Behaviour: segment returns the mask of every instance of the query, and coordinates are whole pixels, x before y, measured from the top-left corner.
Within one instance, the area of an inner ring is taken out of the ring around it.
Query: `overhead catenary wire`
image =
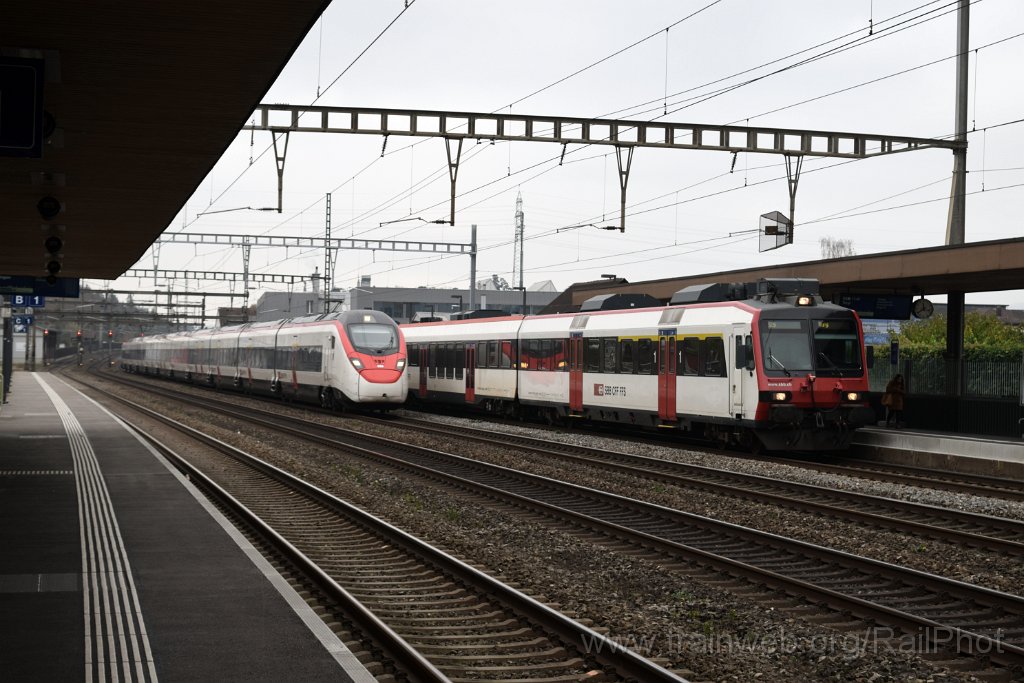
[[[931,186],[946,179],[926,184],[926,185],[870,202],[844,212],[840,215],[834,214],[830,217],[801,221],[802,225],[817,223],[894,210],[947,200],[948,196],[860,213],[847,213],[851,211],[875,204]],[[757,186],[780,181],[786,176],[776,176],[743,186],[732,187],[643,210],[629,211],[626,216],[632,217],[710,198]],[[848,159],[823,167],[804,171],[805,175],[866,160],[864,159]],[[439,262],[455,256],[444,255],[439,257],[432,256],[404,266],[401,269],[422,265],[426,262]],[[662,245],[650,249],[622,252],[618,252],[614,255],[593,258],[597,260],[648,252],[652,249],[662,249],[666,247]],[[550,236],[557,233],[560,227],[537,233],[532,236],[525,238],[530,241]],[[505,247],[509,245],[512,241],[507,241],[479,249],[479,252]],[[997,128],[1024,122],[1024,118],[988,126],[992,128]],[[1024,187],[1024,183],[1005,186],[989,190],[989,192]],[[531,272],[543,272],[545,268],[555,267],[555,265],[530,268],[525,269]],[[727,238],[732,235],[726,235],[714,238],[709,238],[709,241],[719,241]],[[770,164],[758,168],[766,168],[776,166],[778,164]],[[970,196],[979,192],[968,192]],[[578,223],[586,224],[586,219]],[[575,263],[579,260],[564,262]],[[729,174],[724,172],[719,177]],[[627,266],[629,261],[622,264]],[[706,181],[694,184],[699,185]],[[678,244],[691,244],[684,242]],[[592,219],[598,220],[599,216]]]
[[[777,74],[782,73],[796,67],[811,63],[827,56],[831,56],[833,54],[837,54],[857,46],[857,41],[853,41],[827,51],[825,53],[811,56],[794,65],[790,65],[769,74],[764,75],[754,79],[751,79],[743,83],[726,88],[711,94],[710,96],[701,95],[705,98],[704,102],[709,97],[717,96],[717,94],[721,94],[738,88]],[[916,24],[912,24],[908,26],[903,26],[909,22],[910,22],[925,16],[929,13],[938,12],[936,11],[946,10],[945,14],[952,11],[955,11],[956,0],[953,2],[949,2],[938,8],[930,10],[923,15],[919,15],[903,21],[895,25],[903,27],[898,30],[903,31],[931,20],[938,17],[932,17],[921,20]],[[922,9],[931,5],[938,4],[938,0],[930,2],[908,11],[895,15],[893,17],[878,23],[880,24],[890,22],[905,16],[919,9]],[[543,90],[565,80],[564,78],[546,86]],[[827,45],[839,39],[834,39],[833,40],[818,44],[818,46]],[[510,178],[514,175],[509,167],[506,177]],[[652,34],[643,40],[648,40],[652,37],[658,35],[660,32]],[[804,50],[793,54],[800,55],[810,50]],[[609,57],[619,54],[623,50],[620,50],[613,53]],[[674,109],[672,113],[686,107],[681,107],[678,109]],[[874,39],[887,36],[881,34]],[[775,63],[782,60],[775,60],[769,63]],[[840,38],[852,35],[852,34],[846,34]],[[441,204],[436,204],[430,208],[434,208]],[[975,2],[979,2],[982,0],[972,0]],[[896,27],[890,27],[891,28],[885,30],[891,30]],[[522,98],[516,102],[519,102],[526,98]],[[633,45],[643,42],[639,41]],[[861,85],[853,87],[862,87]],[[628,49],[629,46],[623,49]],[[955,9],[948,9],[952,7]],[[599,62],[605,60],[599,60]],[[939,16],[944,16],[940,14]],[[593,64],[589,66],[595,65]]]
[[[517,100],[509,105],[508,106],[511,112],[512,105],[519,103],[531,97],[571,78],[575,75],[577,75],[615,56],[659,35],[662,31],[660,30],[642,39],[616,51],[605,57],[567,76],[561,78],[528,95]],[[724,92],[730,91],[768,77],[777,73],[781,73],[788,70],[802,65],[807,64],[829,55],[839,53],[836,51],[841,48],[850,50],[851,44],[857,41],[850,41],[852,42],[838,48],[834,48],[824,54],[814,55],[795,65],[790,65],[771,74],[764,75],[740,84],[729,86],[730,87],[703,97],[713,97]],[[834,39],[820,43],[814,47],[799,51],[788,56],[765,63],[769,65],[773,64],[793,56],[798,56],[817,48],[837,41],[856,33],[856,30]],[[388,25],[360,54],[334,81],[330,84],[333,86],[341,76],[349,70],[352,66],[369,48],[371,46],[392,26],[407,8],[405,8]],[[893,16],[887,19],[880,21],[879,25],[898,19],[914,12],[925,8],[931,5],[937,4],[942,0],[934,0],[932,1]],[[671,28],[697,15],[716,4],[718,3],[716,2],[707,5],[668,26],[667,28]],[[352,178],[356,177],[361,173],[362,173],[380,159],[378,158],[356,173]],[[937,9],[929,10],[932,12],[944,9],[956,4],[956,0],[954,2],[948,3]],[[741,72],[739,74],[748,73],[763,67],[764,64]],[[318,199],[318,200],[302,211],[308,210],[319,204],[323,199]],[[511,177],[514,175],[511,170],[511,161],[507,170],[506,177]],[[231,185],[230,185],[217,197],[217,201],[230,189]],[[730,76],[715,82],[720,82],[723,80],[727,80],[734,76]],[[269,147],[259,156],[261,157],[271,148]],[[686,107],[682,107],[679,109],[675,109],[672,113],[681,109]],[[288,221],[283,222],[278,224],[275,228]],[[901,22],[906,23],[914,18]],[[975,2],[979,2],[982,0],[972,0]],[[238,179],[232,182],[232,186]],[[340,187],[345,186],[343,182]],[[335,192],[340,188],[335,188]],[[511,148],[509,148],[509,152],[511,153]],[[421,143],[413,143],[417,145]],[[195,219],[191,222],[194,223]]]
[[[412,193],[410,193],[407,195],[411,200],[412,196]],[[410,206],[410,213],[414,212],[413,211],[411,203]],[[461,194],[458,196],[462,197],[465,196]],[[790,105],[793,106],[797,106],[795,105]],[[479,188],[474,188],[477,189]],[[490,195],[493,196],[495,195]]]
[[[401,11],[370,42],[331,82],[327,87],[320,91],[318,78],[318,94],[309,105],[312,106],[347,73],[352,69],[355,65],[406,12],[415,4],[416,0],[407,0]],[[221,199],[247,172],[252,166],[254,161],[250,155],[250,164],[235,177],[215,199],[211,200],[210,205]],[[257,161],[275,146],[271,143],[256,157]],[[197,216],[186,228],[192,225],[199,217]]]

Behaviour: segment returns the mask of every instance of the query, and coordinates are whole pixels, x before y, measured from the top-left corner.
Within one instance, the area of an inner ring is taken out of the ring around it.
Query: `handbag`
[[[888,393],[884,393],[881,399],[881,405],[886,407],[891,406],[892,402],[892,395]]]

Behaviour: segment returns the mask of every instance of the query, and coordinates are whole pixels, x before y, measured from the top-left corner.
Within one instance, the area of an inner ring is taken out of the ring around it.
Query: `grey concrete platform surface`
[[[0,417],[0,681],[342,681],[373,682],[373,677],[258,552],[169,464],[103,408],[52,374],[19,372],[13,378],[12,391]]]
[[[959,472],[1024,479],[1024,440],[1019,439],[918,431],[914,430],[869,427],[858,430],[854,435],[852,443],[856,455],[871,458],[883,459],[887,461]]]

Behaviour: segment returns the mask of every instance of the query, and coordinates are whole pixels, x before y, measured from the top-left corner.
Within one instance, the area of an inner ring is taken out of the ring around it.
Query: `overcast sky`
[[[264,100],[273,103],[474,111],[622,118],[938,137],[954,133],[956,2],[913,0],[814,0],[560,1],[416,0],[406,11],[402,0],[367,3],[336,0],[316,24]],[[468,242],[471,224],[478,224],[478,280],[495,273],[512,280],[515,197],[522,193],[526,222],[526,285],[550,279],[559,289],[609,272],[634,281],[821,258],[819,238],[850,239],[860,255],[944,244],[953,154],[947,150],[926,150],[855,161],[806,158],[797,196],[795,244],[758,254],[758,216],[769,211],[790,211],[782,156],[676,150],[637,149],[628,186],[626,232],[560,227],[618,222],[619,188],[614,152],[608,146],[570,147],[560,167],[561,146],[548,143],[466,144],[459,173],[456,226],[431,225],[402,218],[447,219],[449,190],[444,143],[439,139],[392,138],[383,158],[379,136],[292,134],[288,148],[282,214],[233,209],[276,205],[276,177],[269,133],[241,134],[167,231],[313,237],[324,233],[324,195],[331,192],[333,236]],[[967,242],[1020,236],[1024,210],[1024,123],[1001,125],[1024,118],[1024,4],[1018,0],[974,0],[971,11]],[[345,250],[339,256],[334,285],[348,288],[367,275],[375,286],[468,287],[469,258]],[[159,264],[162,269],[242,271],[241,249],[164,245]],[[323,264],[322,251],[252,249],[251,268],[255,272],[307,274]],[[971,295],[969,300],[1024,305],[1024,291]],[[153,282],[122,279],[116,286],[151,288]],[[777,70],[831,51],[835,53],[774,75]],[[605,58],[609,59],[536,94],[531,94]],[[226,283],[198,284],[207,291],[229,291]],[[710,94],[756,77],[764,77],[718,96]],[[402,15],[360,58],[356,59],[397,15]],[[151,252],[136,267],[153,267]]]

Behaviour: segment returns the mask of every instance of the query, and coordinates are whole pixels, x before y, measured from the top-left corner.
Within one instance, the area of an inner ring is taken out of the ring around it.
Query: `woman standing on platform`
[[[905,387],[902,374],[896,374],[887,385],[881,401],[883,406],[887,408],[886,426],[889,427],[899,428],[902,422],[904,406]]]

